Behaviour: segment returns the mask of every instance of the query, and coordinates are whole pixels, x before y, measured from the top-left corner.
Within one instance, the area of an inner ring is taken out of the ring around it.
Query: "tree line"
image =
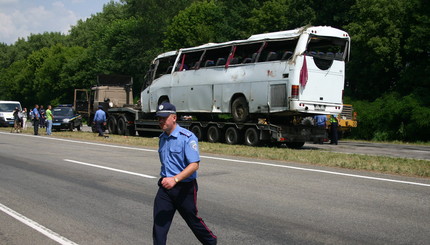
[[[427,141],[430,137],[430,70],[429,66],[430,34],[430,6],[423,0],[234,0],[121,0],[121,2],[111,2],[105,5],[102,12],[76,23],[67,35],[55,32],[35,34],[19,39],[13,44],[0,43],[0,99],[18,100],[29,108],[35,103],[46,104],[72,103],[74,88],[88,88],[96,83],[96,74],[124,74],[134,76],[135,98],[139,96],[145,74],[152,59],[159,53],[185,47],[195,46],[210,42],[220,42],[247,38],[253,34],[292,29],[307,25],[327,25],[348,31],[352,39],[351,59],[346,66],[345,102],[353,104],[359,116],[359,127],[353,131],[353,137],[364,139],[416,141]]]

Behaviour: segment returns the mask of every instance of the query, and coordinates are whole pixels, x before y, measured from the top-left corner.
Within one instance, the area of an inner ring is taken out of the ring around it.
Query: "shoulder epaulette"
[[[184,130],[180,130],[180,134],[184,135],[188,137],[191,137],[192,133],[188,131]]]

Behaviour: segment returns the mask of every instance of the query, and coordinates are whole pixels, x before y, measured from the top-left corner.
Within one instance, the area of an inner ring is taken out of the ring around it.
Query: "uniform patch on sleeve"
[[[197,151],[198,150],[198,146],[196,141],[193,140],[189,142],[189,146],[194,150]]]

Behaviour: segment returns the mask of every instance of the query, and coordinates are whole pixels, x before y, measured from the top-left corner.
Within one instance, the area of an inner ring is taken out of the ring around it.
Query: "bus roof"
[[[179,51],[183,52],[191,51],[196,50],[202,50],[213,47],[219,47],[228,46],[232,44],[249,43],[257,42],[267,40],[276,40],[289,39],[299,37],[302,33],[307,32],[305,33],[321,36],[336,37],[341,38],[345,38],[349,39],[348,33],[338,29],[328,26],[314,26],[310,27],[303,27],[292,30],[281,31],[268,33],[256,34],[251,36],[247,39],[243,40],[237,40],[220,43],[208,43],[198,46],[180,49]],[[158,55],[156,59],[177,55],[178,51],[170,51],[165,53]]]

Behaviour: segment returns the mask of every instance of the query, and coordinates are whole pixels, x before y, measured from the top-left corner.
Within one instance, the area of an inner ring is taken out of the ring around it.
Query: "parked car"
[[[73,131],[75,127],[79,132],[81,130],[82,124],[82,116],[76,113],[75,109],[69,104],[63,104],[65,105],[60,105],[54,108],[53,108],[52,112],[54,117],[53,120],[53,127],[52,125],[53,130],[57,130],[66,129],[72,131]]]
[[[14,118],[13,113],[16,108],[18,108],[21,112],[22,108],[20,102],[16,101],[0,101],[0,126],[6,126],[4,127],[10,126],[14,127]]]

